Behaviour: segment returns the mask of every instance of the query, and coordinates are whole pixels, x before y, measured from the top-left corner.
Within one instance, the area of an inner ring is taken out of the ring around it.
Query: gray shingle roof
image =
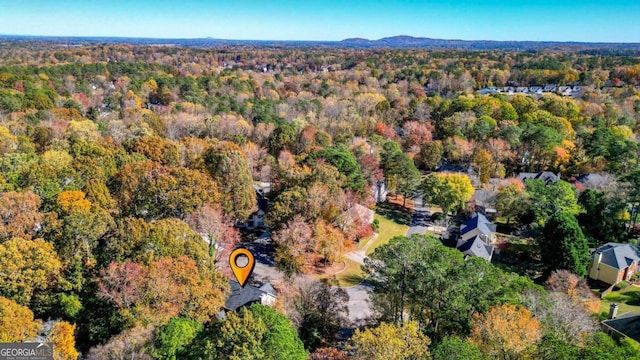
[[[610,319],[603,321],[603,325],[604,324],[635,340],[636,341],[640,342],[640,314],[634,313],[626,313],[621,315],[615,319]]]
[[[490,260],[493,250],[491,246],[486,244],[479,236],[474,236],[476,237],[470,239],[457,248],[462,252],[470,251],[474,256],[483,258],[487,260]]]
[[[268,283],[267,283],[263,285],[258,289],[268,294],[275,296],[276,294],[276,292],[272,285]]]
[[[636,247],[630,244],[608,243],[596,249],[596,253],[601,253],[602,255],[601,263],[605,264],[620,270],[624,269],[630,266],[635,262],[640,261],[640,250]]]
[[[231,280],[229,281],[230,293],[224,304],[224,308],[231,311],[235,311],[242,306],[248,306],[254,303],[260,303],[262,296],[268,293],[268,291],[264,291],[256,287],[246,284],[244,288],[240,286],[238,282]],[[271,295],[275,296],[275,290]],[[272,286],[270,290],[273,290]]]
[[[484,235],[489,236],[496,231],[496,225],[490,222],[483,214],[479,213],[474,213],[474,215],[463,223],[460,228],[460,235],[463,235],[477,228],[479,228]]]
[[[549,171],[542,171],[544,172],[534,173],[521,173],[518,175],[518,179],[524,182],[525,181],[529,179],[538,179],[544,181],[547,185],[556,181],[560,180],[560,176],[559,175]]]

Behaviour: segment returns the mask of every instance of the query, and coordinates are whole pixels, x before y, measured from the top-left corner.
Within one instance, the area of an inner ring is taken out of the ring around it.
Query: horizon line
[[[451,41],[474,42],[486,42],[509,43],[513,42],[522,43],[545,43],[588,44],[636,44],[640,45],[640,42],[609,41],[605,42],[601,41],[558,40],[505,40],[477,39],[471,40],[467,39],[435,38],[423,36],[416,36],[403,34],[387,36],[376,39],[372,39],[355,36],[346,38],[339,40],[329,40],[281,39],[243,39],[221,38],[209,36],[201,37],[168,37],[130,36],[125,36],[117,35],[113,36],[107,35],[47,35],[25,34],[12,34],[0,33],[0,36],[7,37],[23,37],[46,38],[69,38],[92,39],[133,39],[156,40],[212,40],[229,41],[248,42],[252,41],[269,42],[305,42],[328,43],[339,43],[348,40],[361,40],[375,42],[386,39],[402,37],[425,40],[438,40]]]

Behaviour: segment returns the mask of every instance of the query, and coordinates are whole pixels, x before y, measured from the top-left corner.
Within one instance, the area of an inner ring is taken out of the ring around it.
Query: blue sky
[[[525,0],[500,1],[490,0],[427,1],[297,0],[260,1],[232,0],[221,1],[215,0],[101,0],[0,0],[0,34],[79,36],[118,36],[176,38],[190,38],[207,37],[235,39],[294,40],[339,40],[350,37],[360,37],[372,39],[396,35],[405,35],[452,39],[479,40],[547,40],[570,41],[640,42],[640,0],[612,0],[606,1],[584,0]]]

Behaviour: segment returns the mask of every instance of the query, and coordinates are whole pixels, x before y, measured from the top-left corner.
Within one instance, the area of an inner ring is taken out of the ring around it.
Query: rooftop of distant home
[[[602,324],[623,336],[625,336],[640,342],[640,314],[634,313],[629,312],[621,315],[613,319],[604,320]]]
[[[481,213],[474,213],[474,215],[463,223],[460,228],[460,234],[463,235],[477,228],[481,230],[485,234],[490,234],[496,231],[496,225],[490,222],[486,217],[486,216]]]
[[[640,250],[632,244],[608,243],[596,249],[595,254],[601,254],[602,256],[600,262],[620,270],[624,269],[630,266],[634,263],[640,261]]]

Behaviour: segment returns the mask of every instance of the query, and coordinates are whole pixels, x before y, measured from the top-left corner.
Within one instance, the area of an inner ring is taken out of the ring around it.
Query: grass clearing
[[[366,249],[365,255],[370,255],[378,247],[387,243],[395,236],[404,236],[408,230],[409,226],[397,222],[383,215],[376,213],[374,218],[379,220],[379,232],[377,236],[374,236],[365,241],[361,241],[358,246],[358,250]],[[356,285],[364,280],[364,274],[361,268],[361,264],[348,258],[343,259],[346,268],[334,275],[323,275],[318,278],[323,279],[329,279],[330,284],[342,287],[348,287]],[[400,219],[405,216],[396,213],[394,218]]]
[[[600,311],[608,314],[610,306],[613,302],[619,304],[618,314],[622,314],[628,312],[640,313],[640,287],[631,285],[626,288],[618,291],[613,291],[601,300],[601,307]]]
[[[344,287],[349,287],[354,286],[358,284],[364,280],[364,274],[359,263],[350,259],[346,258],[343,260],[345,267],[342,271],[337,274],[333,275],[324,275],[319,277],[319,279],[328,279],[330,284],[335,286]]]
[[[367,256],[374,252],[376,248],[389,242],[392,237],[399,236],[404,236],[407,232],[410,226],[406,225],[397,223],[386,217],[378,214],[376,214],[375,217],[379,222],[379,232],[378,237],[374,239],[368,241],[373,241],[368,247],[365,253]]]

